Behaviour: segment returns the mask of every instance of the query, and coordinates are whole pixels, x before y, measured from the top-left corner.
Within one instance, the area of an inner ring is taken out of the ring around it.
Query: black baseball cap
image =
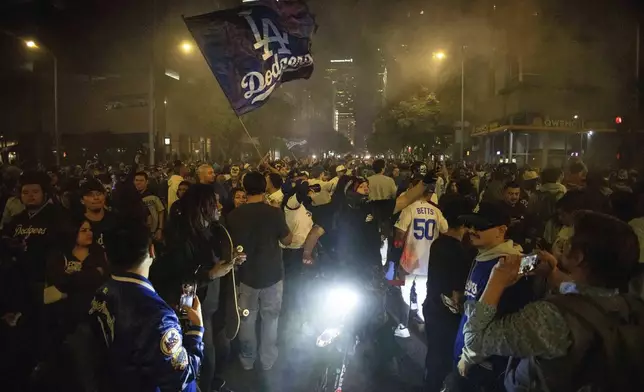
[[[106,193],[106,191],[105,187],[99,180],[92,178],[90,178],[81,184],[80,188],[80,192],[81,196],[84,196],[94,191],[96,191],[102,193]]]
[[[511,222],[511,215],[508,207],[505,203],[499,202],[481,202],[477,212],[461,216],[460,219],[465,225],[476,230],[482,231],[501,226],[510,226]]]

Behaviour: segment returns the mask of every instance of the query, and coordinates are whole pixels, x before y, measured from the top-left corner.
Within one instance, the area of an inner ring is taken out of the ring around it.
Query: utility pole
[[[61,152],[59,126],[58,98],[58,61],[56,56],[50,51],[53,58],[54,86],[54,142],[56,151],[55,156],[56,165],[59,167],[60,163]]]
[[[464,160],[463,159],[464,139],[464,99],[465,91],[464,87],[465,77],[465,66],[464,68],[465,60],[465,46],[462,46],[461,51],[461,96],[460,129],[460,139],[458,140],[459,152],[458,156],[460,161]]]
[[[156,131],[155,110],[156,102],[155,95],[155,51],[156,29],[157,0],[152,0],[153,4],[151,34],[151,53],[149,75],[149,86],[148,109],[149,122],[148,137],[148,149],[149,165],[154,165],[155,161],[155,135]]]

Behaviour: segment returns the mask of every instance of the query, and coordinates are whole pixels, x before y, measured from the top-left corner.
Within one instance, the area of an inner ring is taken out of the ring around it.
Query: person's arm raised
[[[422,197],[425,191],[428,186],[434,187],[436,183],[436,176],[434,172],[429,172],[431,173],[426,174],[422,181],[412,188],[406,192],[402,194],[396,199],[395,206],[393,214],[396,214],[401,211],[406,207]]]

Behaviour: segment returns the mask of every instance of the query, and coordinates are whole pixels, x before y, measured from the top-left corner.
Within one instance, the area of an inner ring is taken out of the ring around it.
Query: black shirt
[[[278,241],[288,236],[290,231],[286,223],[284,214],[282,210],[263,203],[250,203],[241,206],[231,211],[226,220],[233,242],[234,246],[242,245],[247,256],[247,261],[239,268],[239,277],[241,282],[253,288],[258,289],[270,287],[283,279],[284,272],[281,249]]]
[[[78,221],[86,220],[90,223],[93,236],[93,244],[99,245],[105,249],[106,248],[105,241],[105,237],[109,236],[117,227],[118,223],[117,217],[115,213],[106,210],[102,220],[98,221],[94,221],[90,220],[84,215],[80,216]]]
[[[449,311],[442,302],[441,298],[441,294],[451,298],[453,290],[463,292],[468,275],[472,264],[473,258],[468,255],[461,241],[453,237],[445,235],[441,235],[433,243],[430,250],[429,266],[427,284],[427,294],[425,305],[433,311]]]

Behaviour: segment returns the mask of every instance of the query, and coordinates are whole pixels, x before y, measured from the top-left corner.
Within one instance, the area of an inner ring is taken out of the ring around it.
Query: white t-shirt
[[[421,275],[427,275],[430,252],[431,245],[441,232],[446,232],[448,228],[447,220],[444,218],[440,209],[424,200],[418,200],[407,207],[403,210],[395,226],[398,229],[407,233],[403,250],[400,262],[402,267],[410,274]]]
[[[290,245],[284,246],[280,243],[283,248],[292,249],[298,249],[302,248],[307,237],[313,226],[313,223],[311,213],[301,204],[297,201],[297,197],[294,195],[287,201],[287,207],[291,208],[284,208],[284,211],[286,223],[293,235],[292,241]]]

